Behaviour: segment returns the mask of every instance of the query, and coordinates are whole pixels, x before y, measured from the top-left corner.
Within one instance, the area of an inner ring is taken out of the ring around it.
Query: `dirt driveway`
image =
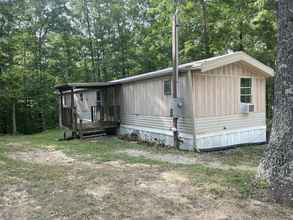
[[[1,169],[0,202],[0,219],[8,220],[21,219],[179,219],[219,220],[230,219],[293,219],[293,213],[290,209],[251,199],[243,199],[230,189],[225,189],[228,193],[219,193],[219,191],[208,191],[206,185],[213,186],[213,182],[203,181],[201,185],[194,185],[191,176],[182,169],[177,169],[173,167],[140,163],[129,163],[120,159],[96,163],[92,160],[82,160],[77,157],[72,158],[60,150],[52,149],[30,149],[28,150],[11,150],[5,153],[6,159],[1,160],[1,166],[6,166],[5,170]]]

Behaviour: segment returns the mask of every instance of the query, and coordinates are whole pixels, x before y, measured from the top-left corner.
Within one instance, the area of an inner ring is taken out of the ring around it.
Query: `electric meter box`
[[[182,98],[174,98],[172,99],[171,108],[171,117],[179,118],[184,116],[184,99]]]

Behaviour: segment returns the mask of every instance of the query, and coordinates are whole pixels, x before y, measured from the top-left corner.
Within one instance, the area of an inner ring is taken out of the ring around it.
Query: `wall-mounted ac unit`
[[[241,103],[240,106],[240,112],[243,113],[247,113],[254,112],[254,108],[255,108],[254,104],[246,103]]]

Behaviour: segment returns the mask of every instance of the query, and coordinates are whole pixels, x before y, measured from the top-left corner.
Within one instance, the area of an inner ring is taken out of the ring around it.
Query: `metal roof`
[[[274,76],[274,70],[257,60],[247,54],[243,52],[236,52],[228,54],[219,56],[188,63],[186,64],[179,65],[179,72],[185,72],[189,70],[200,70],[203,72],[228,64],[233,63],[240,61],[252,65],[265,75],[265,76],[270,77]],[[173,73],[173,67],[168,68],[143,74],[128,77],[116,80],[109,81],[112,83],[125,83],[157,77],[169,75],[169,74]]]
[[[242,62],[248,64],[252,66],[265,76],[270,77],[274,76],[274,70],[268,66],[255,59],[247,54],[243,52],[236,52],[228,54],[214,57],[197,61],[179,65],[179,69],[180,73],[185,72],[189,70],[199,70],[203,72],[236,62]],[[79,83],[70,83],[61,85],[57,85],[55,88],[61,91],[69,90],[75,88],[75,89],[82,88],[95,88],[121,84],[126,83],[158,77],[165,76],[172,74],[174,68],[170,67],[167,68],[142,74],[119,79],[106,82]]]

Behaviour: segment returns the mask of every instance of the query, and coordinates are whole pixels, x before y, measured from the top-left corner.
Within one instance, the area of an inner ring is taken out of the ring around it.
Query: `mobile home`
[[[274,70],[243,52],[237,52],[185,64],[179,66],[179,96],[183,101],[182,114],[179,119],[178,128],[181,149],[192,150],[205,150],[249,143],[261,143],[266,141],[266,79],[274,75]],[[73,130],[78,134],[84,132],[80,129],[80,122],[86,127],[91,127],[86,124],[94,124],[95,130],[99,126],[104,129],[116,127],[119,134],[134,134],[143,140],[161,143],[167,145],[173,145],[172,119],[170,113],[172,98],[172,67],[160,70],[103,83],[74,83],[56,86],[60,95],[60,124]],[[69,107],[64,106],[65,101]],[[69,119],[66,115],[70,114]]]

